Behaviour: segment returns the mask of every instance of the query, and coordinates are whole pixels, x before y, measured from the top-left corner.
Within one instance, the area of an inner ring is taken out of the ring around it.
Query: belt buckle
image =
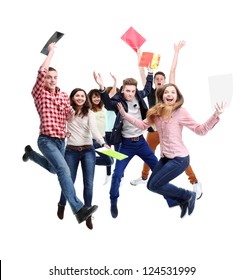
[[[78,147],[78,151],[82,151],[83,149],[83,147]]]
[[[138,141],[139,141],[140,138],[138,137],[134,137],[130,139],[135,142]]]

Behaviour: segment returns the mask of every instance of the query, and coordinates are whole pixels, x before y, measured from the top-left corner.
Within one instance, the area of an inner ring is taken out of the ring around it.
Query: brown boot
[[[92,218],[92,216],[89,216],[86,221],[86,225],[91,231],[93,229]]]

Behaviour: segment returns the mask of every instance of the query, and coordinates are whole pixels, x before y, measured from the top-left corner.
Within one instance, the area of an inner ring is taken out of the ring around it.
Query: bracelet
[[[103,90],[100,89],[100,91],[99,89],[100,93],[104,93],[106,91],[106,87],[105,86]]]

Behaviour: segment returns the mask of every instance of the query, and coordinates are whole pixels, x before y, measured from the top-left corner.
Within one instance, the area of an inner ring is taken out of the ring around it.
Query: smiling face
[[[92,103],[96,105],[99,105],[101,101],[101,98],[99,94],[94,93],[91,98]]]
[[[177,100],[177,96],[178,97],[176,88],[173,86],[167,86],[163,94],[163,103],[166,105],[174,105]]]
[[[86,95],[84,91],[77,91],[72,98],[72,100],[77,106],[81,108],[84,104],[86,100]]]
[[[58,75],[56,71],[48,71],[48,72],[45,78],[45,85],[50,91],[51,92],[55,92],[56,84],[57,86],[57,79]]]

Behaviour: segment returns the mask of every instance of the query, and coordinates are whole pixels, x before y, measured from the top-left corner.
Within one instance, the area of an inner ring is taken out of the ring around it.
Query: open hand
[[[121,115],[124,117],[126,113],[122,104],[119,102],[117,105],[117,107]]]
[[[214,115],[216,118],[221,114],[224,112],[226,104],[226,101],[225,103],[221,102],[221,104],[217,103],[216,102],[215,109],[216,110],[214,114]]]

